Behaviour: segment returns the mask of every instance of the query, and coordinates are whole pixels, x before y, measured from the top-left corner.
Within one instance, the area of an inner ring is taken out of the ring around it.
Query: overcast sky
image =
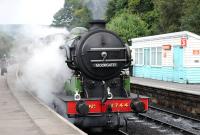
[[[53,16],[59,9],[63,7],[64,3],[64,0],[0,0],[0,24],[41,24],[46,25],[51,24],[52,20],[53,20]]]

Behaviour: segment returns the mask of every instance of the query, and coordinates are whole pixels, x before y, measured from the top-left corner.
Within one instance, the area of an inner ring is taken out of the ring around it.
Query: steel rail
[[[144,119],[148,119],[153,121],[154,122],[160,123],[162,125],[169,126],[167,127],[173,128],[182,132],[185,133],[193,135],[196,135],[196,132],[193,132],[181,127],[171,124],[167,122],[165,122],[156,118],[151,117],[144,114],[139,113],[138,115],[139,117],[143,117]]]
[[[200,124],[200,119],[197,119],[184,115],[170,111],[156,107],[152,106],[149,105],[149,108],[163,112],[171,114],[175,116],[176,116],[187,119],[192,120],[196,122],[199,122]]]
[[[118,135],[129,135],[129,134],[121,130],[118,130]]]

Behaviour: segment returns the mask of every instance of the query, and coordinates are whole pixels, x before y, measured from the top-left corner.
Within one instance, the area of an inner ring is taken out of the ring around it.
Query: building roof
[[[147,41],[158,40],[171,38],[186,37],[192,37],[197,39],[200,40],[200,36],[191,32],[187,31],[180,31],[182,32],[178,32],[163,34],[151,36],[142,37],[136,38],[132,38],[131,41],[134,42],[140,42]]]

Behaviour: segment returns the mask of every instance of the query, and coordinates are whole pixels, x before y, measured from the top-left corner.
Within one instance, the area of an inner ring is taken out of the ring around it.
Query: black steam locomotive
[[[130,77],[125,69],[129,68],[131,61],[131,53],[129,47],[123,43],[121,39],[114,33],[110,31],[105,29],[105,21],[99,20],[94,21],[90,22],[91,27],[88,31],[83,28],[76,29],[74,32],[76,36],[72,37],[66,45],[61,47],[66,50],[67,58],[66,62],[69,68],[70,68],[74,71],[72,76],[70,80],[66,82],[65,87],[66,94],[59,97],[65,101],[67,108],[66,113],[70,118],[74,118],[74,124],[78,126],[83,128],[94,127],[117,128],[124,125],[124,119],[134,113],[144,112],[148,110],[148,99],[144,98],[132,97],[130,91]]]

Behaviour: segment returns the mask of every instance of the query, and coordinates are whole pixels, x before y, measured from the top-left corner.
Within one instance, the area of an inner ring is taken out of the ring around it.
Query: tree
[[[153,9],[155,9],[154,6],[155,8],[153,1],[154,0],[129,0],[128,3],[128,7],[130,11],[134,14],[136,14],[140,16],[142,20],[146,22],[148,24],[148,28],[150,31],[149,35],[150,34],[152,34],[156,33],[155,27],[157,26],[158,22],[158,13]]]
[[[71,26],[70,26],[71,28],[76,27],[89,27],[89,23],[87,22],[91,21],[91,15],[92,17],[91,13],[88,8],[84,7],[77,9],[73,12],[73,20],[71,22]]]
[[[147,24],[138,16],[130,13],[126,11],[125,11],[121,13],[116,15],[107,25],[108,29],[109,29],[115,32],[122,38],[124,42],[128,42],[129,39],[137,37],[142,36],[148,35],[149,31],[147,27]]]
[[[128,0],[128,6],[130,10],[134,13],[140,13],[138,14],[142,13],[141,14],[145,13],[149,11],[152,11],[154,8],[154,4],[152,0]]]
[[[193,32],[197,34],[200,34],[200,1],[198,0],[186,0],[183,6],[183,15],[181,19],[181,29],[183,30],[187,30]]]
[[[200,1],[198,0],[110,0],[108,6],[108,8],[106,14],[108,22],[112,22],[112,20],[122,13],[125,10],[129,12],[129,14],[132,14],[140,17],[140,19],[144,21],[148,25],[149,33],[150,35],[157,34],[187,30],[195,33],[200,34]]]
[[[181,17],[183,14],[183,9],[182,11],[183,3],[185,1],[181,0],[166,0],[168,1],[162,0],[157,0],[159,1],[155,1],[156,9],[155,9],[157,13],[159,13],[158,25],[157,28],[159,32],[160,33],[164,33],[180,31],[181,29],[181,20],[180,22]]]
[[[64,7],[59,10],[54,16],[54,19],[52,25],[55,26],[62,26],[66,27],[70,29],[74,27],[82,26],[83,27],[87,27],[88,25],[88,23],[91,19],[91,13],[86,6],[85,6],[83,1],[81,0],[65,0],[65,2]]]
[[[72,8],[67,6],[67,7],[62,8],[54,15],[54,19],[52,23],[53,26],[62,27],[70,27],[71,22],[73,19]]]
[[[128,8],[128,0],[110,0],[108,4],[106,14],[106,18],[108,22],[118,13],[127,8]]]
[[[158,23],[158,15],[156,11],[155,13],[153,0],[110,0],[110,2],[109,2],[106,14],[108,22],[109,21],[111,21],[114,16],[118,14],[119,14],[125,10],[128,10],[129,12],[138,16],[140,16],[140,18],[148,24],[148,30],[149,28],[151,34],[154,33],[155,33],[157,26],[156,24]]]

